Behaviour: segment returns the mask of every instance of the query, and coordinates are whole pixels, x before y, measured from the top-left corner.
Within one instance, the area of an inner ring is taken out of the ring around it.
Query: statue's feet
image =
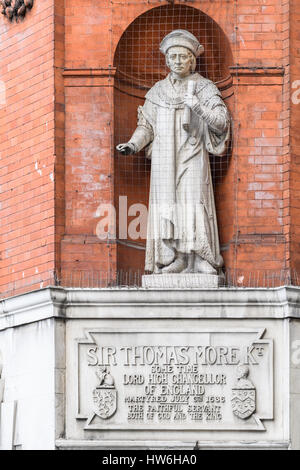
[[[183,271],[180,272],[183,273],[194,273],[195,271],[194,272],[194,267],[187,266]]]
[[[184,258],[179,257],[175,259],[175,261],[170,264],[170,265],[163,268],[162,271],[163,274],[172,273],[181,273],[186,267],[186,262]]]
[[[191,253],[187,255],[187,267],[181,272],[184,273],[194,273],[194,264],[195,254],[193,253]]]
[[[162,272],[162,268],[161,268],[157,266],[156,265],[153,273],[156,274],[161,274]]]
[[[194,272],[196,272],[206,274],[217,274],[217,272],[215,268],[209,263],[205,260],[201,259],[196,259],[195,264],[195,268]]]

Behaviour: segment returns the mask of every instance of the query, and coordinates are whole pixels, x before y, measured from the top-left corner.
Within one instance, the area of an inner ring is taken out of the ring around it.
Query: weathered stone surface
[[[176,274],[160,274],[144,275],[142,278],[142,286],[146,288],[178,288],[182,289],[187,288],[216,288],[222,285],[223,278],[219,276],[215,275],[204,274],[198,273],[193,274],[191,273],[184,273]]]
[[[85,422],[84,430],[125,431],[129,435],[137,430],[152,431],[172,430],[191,433],[198,430],[265,431],[265,425],[262,420],[273,420],[273,341],[267,338],[262,338],[265,334],[264,329],[234,328],[208,328],[195,323],[193,328],[184,327],[180,328],[176,320],[169,320],[169,328],[142,327],[117,330],[107,328],[103,331],[99,329],[87,330],[85,336],[77,341],[78,358],[76,379],[78,392],[76,418]]]
[[[52,288],[6,300],[0,303],[0,336],[5,386],[1,429],[13,429],[15,438],[5,444],[24,448],[128,448],[194,448],[197,440],[199,448],[246,448],[250,440],[253,448],[300,448],[298,425],[299,393],[299,352],[298,335],[300,314],[298,306],[299,288],[263,289],[176,289],[112,290]],[[12,417],[15,413],[17,418],[13,427]],[[28,433],[28,419],[32,425]]]

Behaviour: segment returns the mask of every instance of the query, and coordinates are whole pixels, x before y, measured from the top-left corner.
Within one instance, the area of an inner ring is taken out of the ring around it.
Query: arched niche
[[[165,58],[159,50],[159,45],[164,36],[175,29],[185,29],[193,33],[205,48],[204,54],[198,59],[196,71],[215,82],[222,92],[225,99],[231,96],[231,81],[229,67],[232,63],[232,55],[228,38],[218,24],[210,17],[198,9],[183,5],[168,5],[154,8],[136,18],[124,32],[120,39],[115,53],[114,64],[116,70],[114,96],[114,144],[128,141],[136,126],[138,106],[143,104],[145,94],[154,83],[166,77],[169,72],[165,63]],[[119,213],[119,197],[123,195],[121,213],[121,217],[124,227],[125,213],[125,197],[127,197],[127,207],[138,203],[148,206],[148,201],[151,165],[143,153],[133,156],[122,156],[115,150],[114,162],[115,166],[114,177],[115,205]],[[132,240],[129,236],[124,239],[124,229],[118,241],[117,268],[119,272],[132,272],[132,277],[127,279],[123,282],[131,284],[137,281],[134,273],[138,271],[143,271],[145,239]],[[224,179],[229,165],[229,157],[217,158],[212,157],[211,161],[212,173],[215,187]],[[218,199],[222,200],[222,194],[216,194],[217,212],[218,214]],[[128,224],[135,218],[128,216]]]

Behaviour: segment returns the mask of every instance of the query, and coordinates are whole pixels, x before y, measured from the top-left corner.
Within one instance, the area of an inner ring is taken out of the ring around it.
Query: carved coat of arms
[[[246,366],[239,366],[237,370],[237,379],[235,385],[232,389],[232,396],[231,400],[233,413],[240,419],[247,419],[255,412],[256,408],[256,389],[252,382],[248,378],[249,372],[249,368]]]
[[[115,388],[114,380],[112,376],[108,370],[104,366],[100,366],[96,374],[99,379],[99,383],[97,387],[93,390],[94,412],[98,416],[103,419],[107,419],[113,416],[117,409],[117,392]]]

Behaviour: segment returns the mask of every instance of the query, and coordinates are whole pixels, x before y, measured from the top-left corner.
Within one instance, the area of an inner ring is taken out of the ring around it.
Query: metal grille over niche
[[[145,94],[156,82],[165,78],[169,72],[164,55],[159,50],[160,43],[167,34],[176,29],[188,30],[195,35],[204,47],[204,54],[198,58],[195,72],[213,81],[218,87],[226,104],[233,109],[234,100],[230,70],[233,60],[229,42],[222,29],[210,17],[199,10],[189,6],[178,4],[157,7],[143,14],[130,24],[121,37],[116,50],[113,64],[116,69],[114,99],[114,147],[121,142],[127,142],[136,127],[138,106],[143,105]],[[142,151],[135,155],[124,156],[115,151],[114,159],[115,189],[115,206],[117,210],[118,271],[143,271],[145,254],[146,230],[141,230],[141,237],[133,239],[128,232],[124,236],[124,230],[118,222],[124,223],[124,211],[127,211],[127,226],[134,218],[129,209],[137,204],[148,205],[151,163]],[[210,155],[210,163],[214,188],[221,243],[227,242],[226,233],[222,237],[222,226],[226,230],[226,214],[233,211],[233,204],[229,206],[229,201],[225,194],[230,186],[233,192],[232,178],[233,174],[229,169],[232,157],[232,144],[230,141],[226,154],[221,157]]]

